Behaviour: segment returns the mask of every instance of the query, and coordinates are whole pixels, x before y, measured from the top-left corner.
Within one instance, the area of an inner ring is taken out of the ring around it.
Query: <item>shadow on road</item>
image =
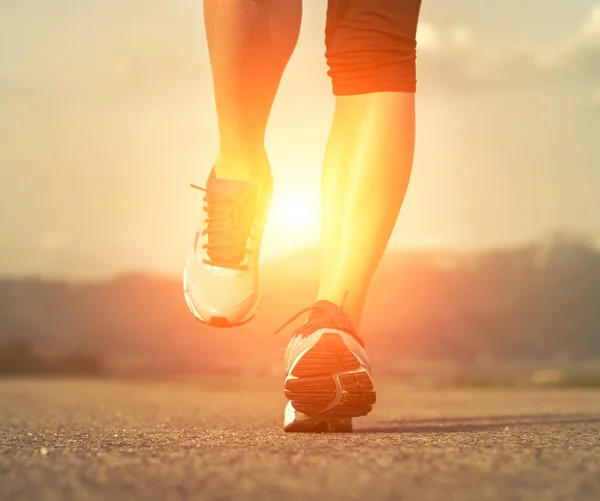
[[[421,419],[393,420],[383,423],[379,426],[357,429],[356,433],[447,433],[484,431],[511,427],[522,427],[546,425],[556,425],[590,423],[600,423],[600,414],[579,414],[575,415],[561,414],[539,414],[537,415],[507,415],[476,417],[464,417]]]

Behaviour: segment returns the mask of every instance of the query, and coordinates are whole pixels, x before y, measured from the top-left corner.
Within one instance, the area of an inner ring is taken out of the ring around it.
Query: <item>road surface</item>
[[[25,380],[0,380],[0,500],[5,501],[87,500],[168,501],[191,500],[327,500],[510,501],[515,500],[600,501],[600,390],[525,389],[426,390],[406,387],[395,383],[381,383],[378,388],[378,404],[371,415],[359,421],[357,433],[337,435],[308,435],[284,434],[280,425],[284,400],[278,382],[145,382]]]

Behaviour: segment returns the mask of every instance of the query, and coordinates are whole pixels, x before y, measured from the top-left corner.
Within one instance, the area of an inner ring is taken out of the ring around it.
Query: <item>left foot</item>
[[[341,308],[328,301],[321,300],[292,318],[291,322],[304,312],[311,311],[307,322],[294,333],[288,345],[285,356],[286,368],[285,395],[290,400],[286,406],[284,420],[284,430],[288,432],[349,432],[353,430],[352,418],[368,415],[377,399],[371,376],[370,362],[364,349],[362,340],[357,335],[348,317]]]
[[[217,327],[232,327],[244,324],[253,319],[260,302],[258,271],[260,247],[272,190],[271,182],[256,183],[217,177],[213,168],[209,176],[206,188],[196,187],[206,192],[204,209],[192,251],[187,260],[184,275],[184,294],[188,307],[197,319],[210,326]]]

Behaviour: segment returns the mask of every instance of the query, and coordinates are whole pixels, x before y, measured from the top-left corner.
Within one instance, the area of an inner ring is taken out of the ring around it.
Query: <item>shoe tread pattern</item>
[[[332,332],[323,334],[317,343],[307,351],[292,369],[291,378],[286,379],[285,394],[297,411],[310,416],[318,415],[328,418],[343,418],[364,416],[370,412],[376,400],[376,394],[370,375],[353,352],[349,349],[340,335]],[[334,407],[330,408],[338,395],[338,385],[341,392],[341,400]]]

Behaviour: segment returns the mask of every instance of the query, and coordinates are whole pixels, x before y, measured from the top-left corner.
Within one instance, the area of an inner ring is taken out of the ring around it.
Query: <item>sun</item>
[[[269,255],[276,256],[295,249],[304,248],[318,241],[320,229],[320,208],[318,194],[312,193],[307,190],[286,190],[274,194],[271,204],[265,236],[265,249]]]
[[[293,237],[294,233],[311,231],[319,225],[319,209],[318,202],[313,195],[305,191],[291,191],[275,195],[272,201],[269,218],[272,225],[289,237]]]

